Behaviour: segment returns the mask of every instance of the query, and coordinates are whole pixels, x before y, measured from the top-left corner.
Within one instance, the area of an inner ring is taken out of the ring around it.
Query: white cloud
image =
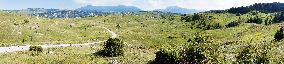
[[[284,2],[284,0],[74,0],[76,3],[84,5],[88,5],[103,6],[113,6],[120,5],[135,6],[140,8],[144,10],[151,10],[165,8],[168,6],[177,6],[192,9],[206,10],[219,9],[225,9],[233,7],[244,6],[250,5],[255,3],[276,2]]]

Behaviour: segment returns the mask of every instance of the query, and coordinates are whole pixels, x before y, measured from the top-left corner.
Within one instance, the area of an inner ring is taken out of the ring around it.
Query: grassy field
[[[282,63],[284,60],[283,42],[271,42],[277,30],[284,25],[283,23],[277,23],[269,25],[250,23],[242,23],[238,26],[229,28],[223,27],[219,29],[205,30],[195,28],[191,28],[191,23],[183,21],[179,15],[170,16],[170,18],[156,18],[156,14],[127,14],[123,15],[115,14],[92,17],[82,18],[38,18],[21,14],[0,12],[0,43],[4,46],[18,45],[31,44],[35,45],[42,44],[76,43],[86,43],[107,40],[111,35],[104,29],[98,26],[105,27],[117,33],[120,39],[122,39],[126,46],[125,48],[125,55],[117,57],[104,57],[92,55],[103,48],[103,43],[96,44],[88,46],[53,48],[43,49],[45,50],[37,55],[31,55],[35,52],[27,51],[4,53],[0,54],[0,63],[18,64],[45,63],[52,64],[56,63],[77,64],[93,64],[91,63],[105,64],[113,61],[117,61],[124,64],[145,64],[155,59],[155,53],[161,48],[170,48],[179,47],[189,43],[188,39],[193,37],[198,34],[211,37],[212,44],[216,46],[217,51],[206,53],[203,54],[215,54],[218,61],[213,61],[209,59],[207,63],[237,63],[237,57],[241,54],[243,50],[250,46],[249,50],[253,50],[252,57],[259,55],[259,53],[266,51],[266,56],[270,63]],[[214,18],[205,20],[218,23],[223,26],[227,23],[237,20],[239,18],[233,14],[226,13],[224,14],[210,14],[209,12],[208,17]],[[242,17],[247,18],[244,14]]]
[[[119,36],[125,43],[127,45],[125,49],[127,51],[125,55],[120,57],[115,58],[107,57],[100,57],[93,56],[91,55],[103,46],[95,46],[99,48],[92,49],[87,46],[79,47],[75,47],[55,48],[44,50],[44,53],[37,56],[31,56],[29,51],[10,53],[3,54],[2,57],[1,63],[35,63],[98,63],[107,63],[113,59],[119,60],[120,62],[127,63],[146,63],[149,61],[154,59],[155,51],[159,48],[165,46],[178,46],[178,44],[186,42],[190,34],[194,32],[200,30],[191,30],[187,28],[187,23],[177,20],[170,21],[166,19],[152,18],[146,15],[108,15],[104,16],[92,17],[78,19],[72,18],[66,19],[62,19],[56,18],[52,19],[31,17],[30,16],[14,14],[10,13],[0,13],[3,15],[1,21],[1,42],[2,46],[20,45],[29,44],[37,45],[40,44],[48,44],[71,43],[85,43],[105,40],[109,38],[110,34],[104,29],[97,26],[105,27],[117,33]],[[48,54],[47,51],[50,50],[54,52],[54,54]],[[171,39],[167,37],[176,37]],[[12,59],[16,61],[8,61]],[[99,39],[94,41],[93,39]],[[17,57],[21,56],[21,58]],[[38,60],[40,61],[33,61]]]

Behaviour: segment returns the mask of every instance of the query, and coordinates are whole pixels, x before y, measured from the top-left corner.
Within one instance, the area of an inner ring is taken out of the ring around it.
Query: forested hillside
[[[282,12],[284,9],[284,3],[276,2],[272,2],[274,3],[256,3],[249,6],[234,7],[230,8],[231,9],[221,10],[215,10],[209,11],[207,12],[221,13],[226,12],[236,14],[244,14],[254,11],[258,11],[264,13],[269,13]]]

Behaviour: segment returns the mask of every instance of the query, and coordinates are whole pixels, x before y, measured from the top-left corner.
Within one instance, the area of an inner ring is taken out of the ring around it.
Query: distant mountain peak
[[[169,12],[174,13],[187,14],[195,13],[200,12],[199,10],[191,9],[184,8],[177,6],[169,6],[164,9],[158,9],[153,11]]]

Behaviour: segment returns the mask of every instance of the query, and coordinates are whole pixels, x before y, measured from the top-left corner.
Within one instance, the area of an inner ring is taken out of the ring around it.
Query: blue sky
[[[70,0],[0,0],[0,9],[18,9],[33,8],[52,8],[67,9],[74,9],[80,7],[80,5],[74,1]]]
[[[185,8],[194,9],[204,10],[223,9],[231,8],[232,7],[245,6],[256,3],[259,3],[284,2],[284,0],[0,0],[0,9],[16,9],[35,8],[48,8],[67,9],[74,9],[78,8],[82,6],[88,5],[103,6],[113,6],[120,5],[135,6],[144,10],[152,10],[156,9],[165,8],[168,6],[177,6]]]

